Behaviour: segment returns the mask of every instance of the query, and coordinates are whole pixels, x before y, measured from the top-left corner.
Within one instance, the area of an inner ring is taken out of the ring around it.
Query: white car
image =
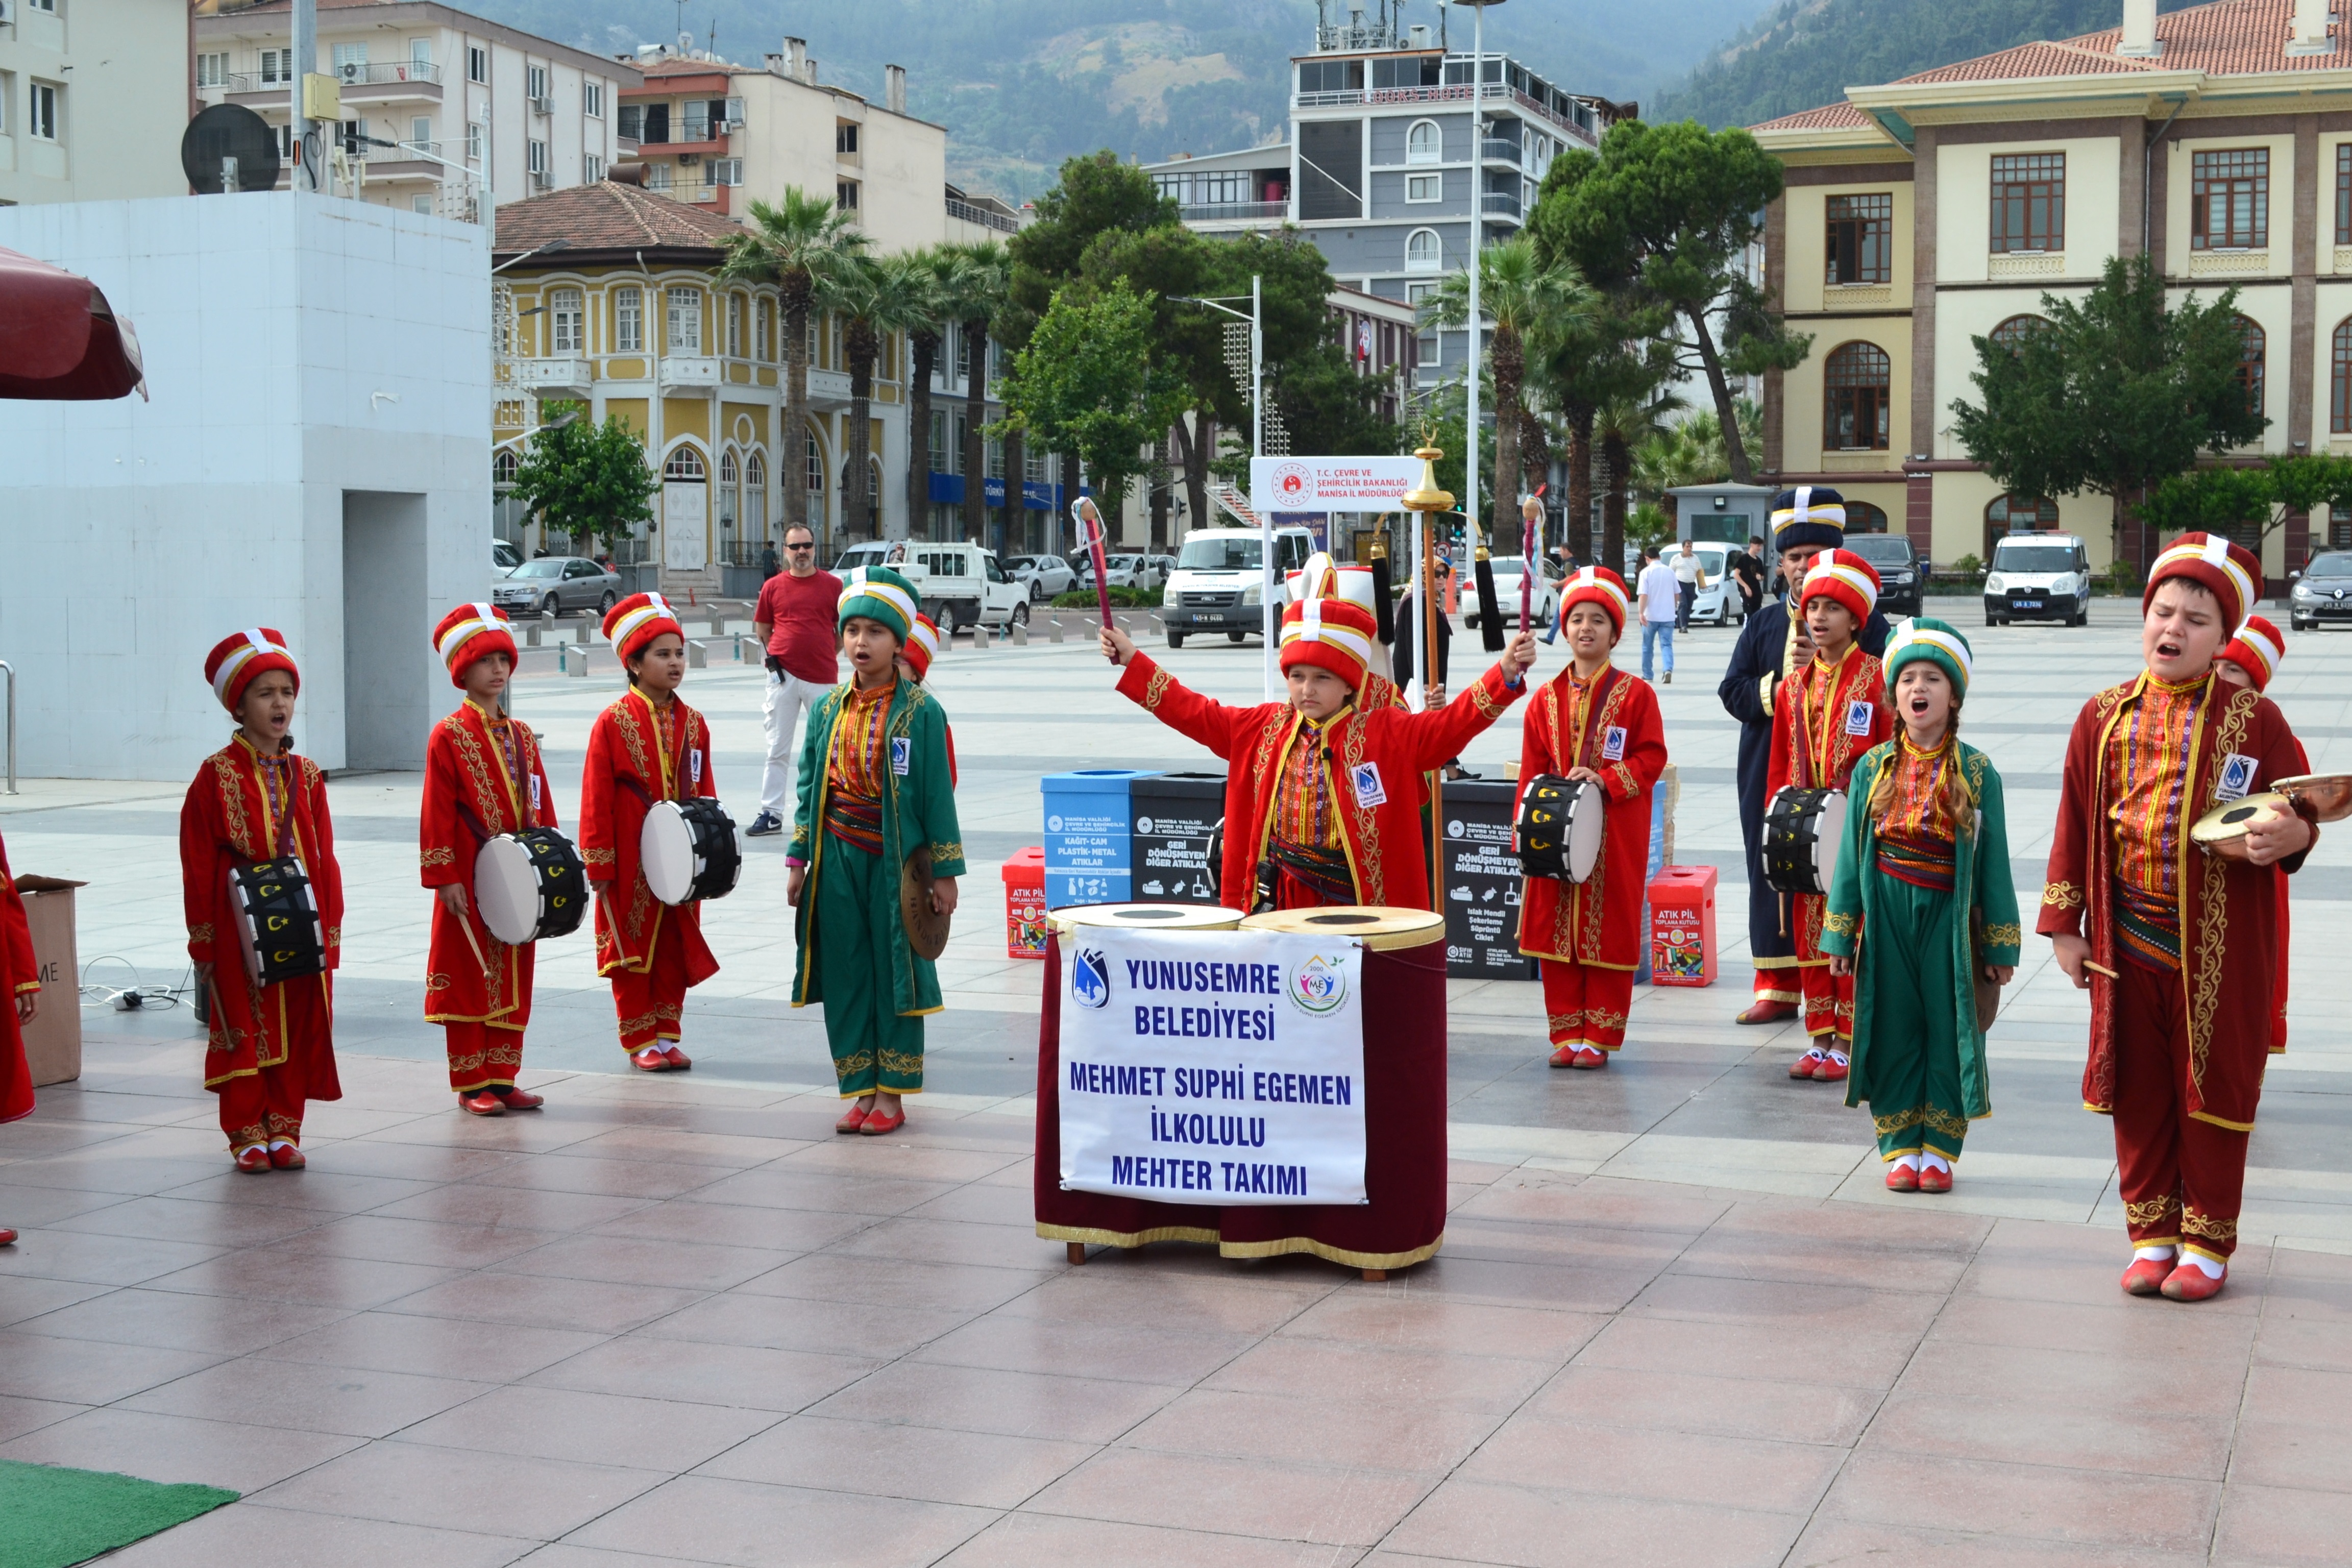
[[[1490,560],[1496,597],[1507,628],[1516,629],[1521,599],[1522,580],[1528,573],[1524,556],[1494,556]],[[1539,562],[1535,582],[1529,592],[1530,626],[1539,632],[1558,614],[1559,594],[1558,581],[1549,574],[1550,562]],[[1465,626],[1476,628],[1482,609],[1474,572],[1464,580],[1459,603]]]
[[[946,636],[980,622],[998,627],[1027,624],[1030,617],[1029,590],[1007,576],[994,554],[975,545],[902,541],[867,541],[845,550],[835,567],[836,576],[860,568],[887,565],[907,576],[919,593],[924,611]]]
[[[1727,567],[1729,546],[1703,541],[1695,542],[1694,552],[1701,561],[1706,584],[1696,593],[1690,619],[1694,623],[1734,627],[1745,621],[1744,601]],[[1670,564],[1679,551],[1678,545],[1663,558]]]
[[[1032,601],[1048,600],[1072,590],[1077,580],[1076,574],[1064,558],[1055,555],[1012,555],[1003,564],[1010,577],[1024,585]]]
[[[1106,581],[1110,587],[1146,591],[1162,585],[1166,578],[1151,565],[1153,557],[1139,554],[1112,554],[1106,557]],[[1091,554],[1082,557],[1076,578],[1078,587],[1090,591],[1095,586]]]

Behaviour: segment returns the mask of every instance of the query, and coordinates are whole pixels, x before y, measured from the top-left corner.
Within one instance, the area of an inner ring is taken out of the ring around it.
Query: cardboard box
[[[22,1031],[33,1082],[37,1087],[77,1079],[81,1072],[82,1044],[74,890],[87,883],[25,874],[15,879],[26,906],[41,989],[36,1018]]]

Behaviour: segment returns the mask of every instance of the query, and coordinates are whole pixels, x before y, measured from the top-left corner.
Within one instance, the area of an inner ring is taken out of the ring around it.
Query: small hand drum
[[[1832,884],[1844,835],[1849,799],[1843,791],[1824,788],[1789,786],[1780,791],[1769,804],[1762,832],[1761,855],[1767,884],[1779,893],[1795,895],[1826,895]]]
[[[1517,854],[1526,875],[1557,879],[1580,884],[1589,878],[1599,859],[1602,847],[1605,804],[1601,789],[1591,782],[1545,774],[1530,781],[1522,794],[1515,831]]]
[[[2284,791],[2260,792],[2216,806],[2197,819],[2190,831],[2191,841],[2206,853],[2226,859],[2243,861],[2248,858],[2247,835],[2255,822],[2289,815],[2294,810],[2293,801]]]
[[[659,901],[673,906],[722,897],[733,889],[740,875],[742,856],[734,823],[716,800],[698,796],[683,802],[657,801],[648,809],[640,837],[640,864],[649,889]]]

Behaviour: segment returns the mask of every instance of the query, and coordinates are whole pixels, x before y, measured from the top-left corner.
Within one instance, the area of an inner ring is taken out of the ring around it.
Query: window
[[[200,53],[196,58],[195,86],[201,88],[224,86],[228,73],[228,56],[226,52],[216,53]]]
[[[761,362],[772,361],[772,326],[773,312],[771,301],[763,298],[756,303],[756,354]]]
[[[2336,327],[2332,340],[2331,377],[2331,434],[2352,434],[2352,317]]]
[[[528,168],[535,182],[546,176],[549,171],[548,143],[541,140],[530,140],[528,143]]]
[[[433,151],[431,121],[428,117],[412,117],[410,144],[415,150]]]
[[[1303,121],[1297,127],[1297,163],[1299,173],[1298,213],[1302,221],[1359,219],[1363,216],[1362,182],[1364,121],[1358,118],[1338,121]]]
[[[432,215],[435,209],[434,198],[429,195],[418,195],[412,198],[412,210],[416,214],[427,216]]]
[[[2331,506],[2328,531],[2328,547],[2336,550],[2352,549],[2352,510]]]
[[[2263,409],[2265,384],[2266,335],[2262,328],[2248,318],[2240,315],[2234,319],[2242,336],[2242,353],[2236,377],[2245,395],[2249,411],[2259,416]]]
[[[1997,325],[1988,336],[1989,341],[2012,353],[2019,353],[2031,336],[2051,325],[2046,319],[2032,314],[2022,314],[2008,318]]]
[[[412,69],[420,73],[429,73],[432,66],[432,46],[429,38],[415,38],[410,41],[409,58]]]
[[[1435,163],[1443,160],[1443,142],[1440,128],[1433,121],[1423,120],[1413,122],[1408,131],[1406,141],[1406,163],[1415,164]]]
[[[856,155],[859,152],[859,126],[855,121],[836,121],[836,154],[844,156]]]
[[[604,117],[604,89],[601,82],[591,81],[583,84],[583,113],[588,117],[600,119]]]
[[[1364,60],[1357,58],[1300,62],[1298,68],[1298,90],[1301,94],[1360,90],[1364,87]]]
[[[1891,361],[1884,350],[1869,342],[1854,342],[1834,350],[1825,360],[1825,395],[1822,446],[1825,450],[1884,450],[1889,448]]]
[[[2336,177],[2336,244],[2339,246],[2352,245],[2352,142],[2338,145]]]
[[[2262,148],[2194,153],[2192,156],[2192,248],[2264,248],[2267,245],[2268,150]]]
[[[1407,202],[1437,202],[1443,198],[1443,174],[1408,174],[1405,183]]]
[[[674,166],[667,163],[649,163],[646,167],[645,188],[651,191],[666,192],[671,189]]]
[[[56,0],[28,0],[31,8],[55,15],[57,8]]]
[[[27,121],[28,132],[33,138],[54,142],[58,140],[58,101],[60,89],[53,85],[37,82],[31,85]]]
[[[747,535],[766,538],[767,499],[765,468],[762,456],[753,451],[746,459],[743,477],[744,506],[743,518]]]
[[[513,448],[502,448],[494,455],[493,467],[494,485],[509,486],[514,484],[519,467],[519,460]]]
[[[469,46],[467,50],[467,79],[475,83],[488,84],[488,53],[486,47]]]
[[[1429,228],[1412,230],[1406,239],[1404,265],[1409,271],[1437,271],[1442,264],[1442,246],[1436,231]]]
[[[2059,507],[2054,500],[2011,493],[1997,497],[1985,510],[1983,559],[1990,562],[1995,556],[2000,540],[2010,534],[2054,531],[2060,527]]]
[[[549,98],[549,71],[546,66],[534,65],[527,67],[527,96],[534,100]]]
[[[2064,247],[2064,153],[1998,155],[1991,159],[1991,217],[1990,247],[1992,253],[2063,251]]]
[[[806,440],[804,488],[811,493],[821,495],[824,488],[824,469],[821,452],[816,438],[812,434]]]
[[[1433,56],[1373,58],[1371,86],[1376,89],[1407,89],[1439,86],[1442,82],[1442,59]]]
[[[591,153],[583,155],[583,181],[593,184],[604,178],[604,161],[600,155]]]
[[[1884,510],[1871,503],[1848,500],[1844,504],[1845,520],[1843,530],[1848,534],[1865,533],[1885,534],[1888,531],[1888,517]]]
[[[551,353],[555,355],[576,355],[584,351],[583,298],[579,289],[563,288],[551,290],[549,296]]]
[[[634,286],[616,289],[614,298],[614,352],[619,353],[640,353],[644,351],[642,291]]]
[[[739,294],[730,294],[727,302],[727,353],[730,357],[743,358],[745,353],[745,300]]]
[[[704,482],[707,479],[707,470],[699,455],[692,446],[681,446],[672,451],[664,466],[663,478],[667,482]]]
[[[738,487],[740,483],[740,473],[735,453],[729,450],[722,453],[719,467],[719,489],[718,500],[719,521],[722,530],[730,531],[733,529],[738,514]]]
[[[644,110],[642,105],[624,103],[619,107],[616,126],[618,136],[624,141],[642,141]]]
[[[364,42],[337,44],[331,46],[331,58],[334,74],[345,82],[364,82],[367,79],[368,45]]]
[[[1439,334],[1433,331],[1421,332],[1416,339],[1417,351],[1416,364],[1423,367],[1434,367],[1442,363],[1442,353]]]
[[[468,122],[467,127],[465,156],[468,162],[478,163],[483,159],[484,139],[484,126],[479,122]]]
[[[1831,285],[1891,283],[1892,194],[1829,196],[1827,201],[1826,282]]]
[[[859,208],[859,184],[853,181],[839,181],[836,186],[836,206],[844,213],[856,213]]]
[[[698,355],[701,352],[701,297],[699,291],[692,288],[672,287],[667,292],[667,348],[670,353]]]
[[[292,73],[291,50],[265,49],[260,52],[260,81],[265,84],[291,81]]]

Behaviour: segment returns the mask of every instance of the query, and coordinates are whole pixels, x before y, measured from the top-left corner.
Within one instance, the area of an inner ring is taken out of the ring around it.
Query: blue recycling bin
[[[1041,779],[1047,908],[1132,901],[1132,809],[1129,786],[1136,779],[1156,776],[1154,770],[1090,769],[1047,774]]]

